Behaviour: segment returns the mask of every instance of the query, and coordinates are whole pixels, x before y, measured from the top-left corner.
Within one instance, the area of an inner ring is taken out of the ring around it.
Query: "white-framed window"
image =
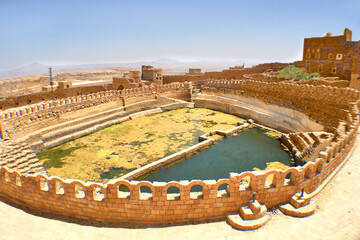
[[[337,60],[341,60],[343,56],[342,54],[336,54],[336,58]]]

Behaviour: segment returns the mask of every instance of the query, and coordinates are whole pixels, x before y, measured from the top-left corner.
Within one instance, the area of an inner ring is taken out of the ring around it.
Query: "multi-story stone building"
[[[351,87],[360,88],[359,77],[360,70],[359,51],[360,41],[352,41],[352,32],[345,27],[343,35],[338,36],[334,36],[330,33],[326,33],[323,37],[304,38],[303,61],[297,62],[297,66],[305,68],[309,72],[317,72],[321,74],[321,76],[328,77],[338,77],[341,79],[351,80]]]
[[[152,66],[147,66],[143,65],[142,67],[142,71],[141,78],[142,80],[146,80],[151,81],[156,84],[162,85],[163,83],[163,69],[159,68],[155,68]]]

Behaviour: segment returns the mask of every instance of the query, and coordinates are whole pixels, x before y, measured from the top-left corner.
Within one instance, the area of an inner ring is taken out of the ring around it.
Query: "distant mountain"
[[[29,75],[37,75],[49,73],[48,72],[51,66],[54,73],[63,72],[70,72],[85,71],[105,68],[118,67],[141,68],[141,65],[152,65],[155,67],[159,67],[167,69],[170,69],[182,72],[187,72],[189,68],[200,68],[204,71],[219,71],[235,65],[242,65],[243,63],[247,66],[258,64],[258,62],[251,62],[243,60],[233,61],[203,61],[189,62],[181,61],[174,59],[163,58],[153,61],[144,61],[121,63],[114,63],[92,64],[71,65],[55,66],[48,65],[37,63],[33,63],[16,68],[11,70],[5,71],[0,71],[0,78],[4,78],[19,77]]]
[[[42,74],[48,72],[48,70],[49,66],[42,64],[37,63],[33,63],[31,64],[25,65],[11,70],[5,71],[0,72],[0,78],[7,78],[19,76],[32,75],[37,75]]]
[[[48,65],[36,63],[32,63],[32,64],[25,65],[11,70],[5,71],[0,71],[0,78],[4,78],[19,77],[29,75],[37,75],[46,74],[49,72],[49,68],[51,67],[53,72],[55,73],[62,72],[71,72],[86,71],[90,70],[106,68],[113,67],[120,67],[121,64],[94,64],[74,65],[70,65],[58,66]]]

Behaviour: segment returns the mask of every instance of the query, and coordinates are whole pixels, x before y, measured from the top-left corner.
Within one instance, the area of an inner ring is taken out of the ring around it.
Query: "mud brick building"
[[[163,83],[163,69],[159,68],[155,68],[152,66],[147,66],[143,65],[142,68],[142,72],[141,79],[144,80],[152,81],[154,84],[158,84],[162,85]]]
[[[341,79],[351,80],[350,86],[352,87],[360,89],[360,81],[359,77],[360,71],[360,63],[359,59],[360,51],[359,52],[360,41],[352,41],[352,32],[345,27],[343,35],[338,36],[334,36],[330,33],[326,33],[323,37],[304,38],[303,60],[296,63],[299,67],[303,67],[309,72],[317,72],[321,74],[321,76],[328,77],[338,77]]]

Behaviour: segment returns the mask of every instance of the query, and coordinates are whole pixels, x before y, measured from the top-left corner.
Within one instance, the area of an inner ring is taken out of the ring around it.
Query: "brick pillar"
[[[5,138],[5,133],[2,126],[2,122],[0,122],[0,138],[3,139]]]
[[[122,103],[124,108],[126,106],[126,102],[125,97],[121,97]]]

